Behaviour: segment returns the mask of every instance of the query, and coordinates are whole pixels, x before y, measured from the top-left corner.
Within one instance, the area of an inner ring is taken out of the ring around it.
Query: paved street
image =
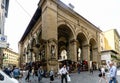
[[[73,72],[70,76],[71,78],[71,82],[69,83],[98,83],[99,78],[98,75],[99,72],[98,71],[94,71],[94,72],[95,73],[91,74],[88,72],[81,72],[80,74],[74,73]],[[26,78],[22,78],[20,81],[20,83],[38,83],[37,81],[37,77],[33,78],[34,77],[29,78],[32,80],[30,82],[26,82],[24,79]],[[40,83],[49,83],[49,78],[43,78],[41,82]],[[56,77],[53,83],[62,83],[59,81],[61,80]],[[119,83],[120,81],[120,70],[118,70],[118,72],[117,77]],[[109,81],[109,75],[107,72],[106,77]],[[105,83],[104,79],[103,78],[102,83]]]

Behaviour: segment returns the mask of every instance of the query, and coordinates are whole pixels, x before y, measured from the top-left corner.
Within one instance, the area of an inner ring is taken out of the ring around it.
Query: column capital
[[[93,47],[93,50],[97,50],[98,48],[99,47],[95,47],[94,49]]]
[[[77,40],[76,39],[72,39],[71,41],[70,39],[70,43],[77,43]]]
[[[48,43],[53,43],[53,41],[56,45],[57,44],[57,40],[53,38],[49,39],[48,38]]]
[[[90,44],[86,44],[84,45],[82,46],[84,47],[90,47]]]

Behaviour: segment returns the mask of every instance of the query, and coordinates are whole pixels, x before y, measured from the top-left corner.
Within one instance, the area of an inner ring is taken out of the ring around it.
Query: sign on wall
[[[110,60],[111,58],[110,54],[105,54],[101,56],[101,60]]]
[[[7,43],[7,36],[3,35],[0,34],[0,48],[6,48],[10,45]]]
[[[7,42],[7,36],[3,35],[0,35],[0,42]]]

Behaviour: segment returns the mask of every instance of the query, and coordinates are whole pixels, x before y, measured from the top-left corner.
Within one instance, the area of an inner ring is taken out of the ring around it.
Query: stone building
[[[120,36],[117,30],[115,29],[111,29],[103,32],[102,33],[104,36],[104,50],[101,51],[101,62],[104,63],[108,64],[108,62],[113,61],[115,63],[116,63],[117,66],[120,66],[120,60],[119,62],[120,57],[119,59],[120,55]]]
[[[4,33],[5,21],[5,17],[6,19],[8,15],[9,1],[10,0],[0,0],[0,68],[2,66],[3,62],[2,63],[3,59],[2,61],[3,57],[3,54],[2,49],[4,48],[8,48],[9,44],[8,46],[7,39],[7,37]]]
[[[100,42],[99,44],[100,39],[100,35],[99,35],[102,31],[93,24],[83,17],[74,11],[74,10],[67,6],[59,0],[40,0],[38,7],[28,26],[21,39],[19,42],[19,50],[21,58],[20,60],[21,66],[25,63],[32,61],[34,62],[37,61],[42,61],[46,67],[47,70],[49,70],[52,66],[56,71],[58,67],[58,61],[61,60],[66,60],[66,59],[74,62],[78,62],[84,60],[88,62],[89,69],[90,65],[90,61],[95,63],[95,64],[97,67],[100,63],[100,49],[99,51]]]
[[[20,58],[19,54],[13,51],[12,49],[8,48],[7,49],[3,49],[3,65],[1,66],[6,67],[15,67],[13,66],[19,67],[19,58]]]

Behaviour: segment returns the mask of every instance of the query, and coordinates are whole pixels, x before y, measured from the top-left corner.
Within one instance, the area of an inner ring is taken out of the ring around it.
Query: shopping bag
[[[102,77],[102,73],[99,73],[98,76],[101,77]]]
[[[70,76],[68,74],[67,76],[67,81],[70,82],[71,80]]]
[[[118,80],[116,80],[116,83],[118,83]]]

